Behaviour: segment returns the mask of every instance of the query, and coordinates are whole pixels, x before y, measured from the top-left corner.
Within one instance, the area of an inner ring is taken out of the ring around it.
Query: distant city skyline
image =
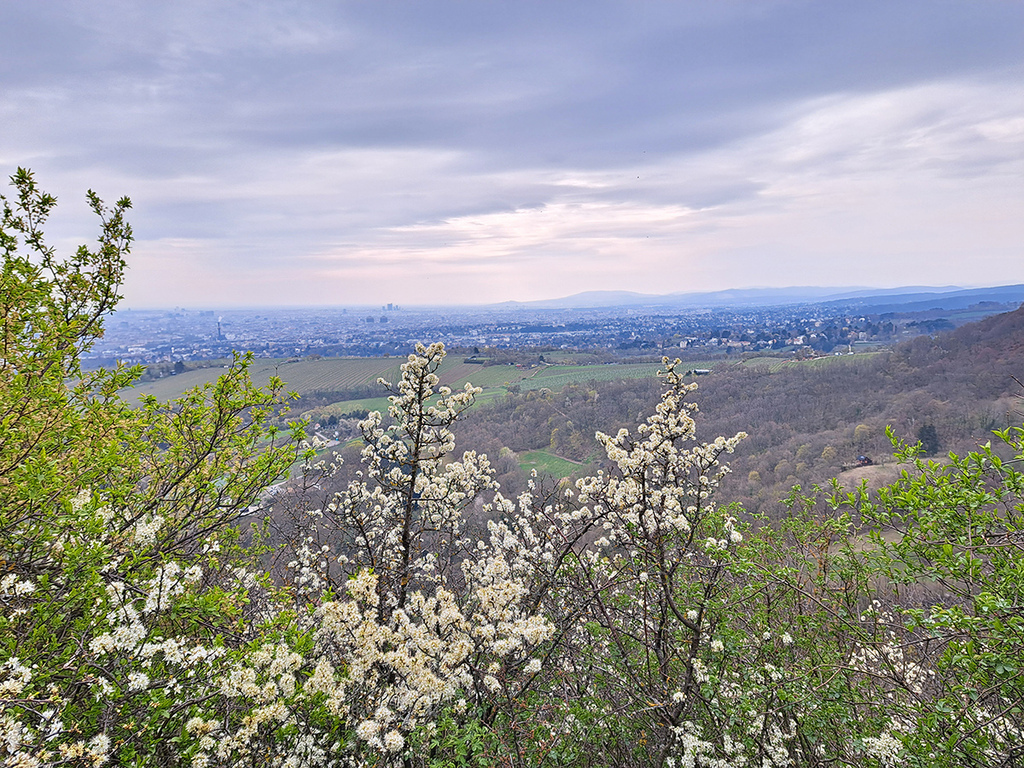
[[[600,289],[653,294],[787,286],[998,286],[1024,282],[1024,4],[991,2],[540,3],[396,2],[320,4],[304,0],[285,4],[96,2],[28,3],[0,1],[0,174],[25,165],[60,202],[46,230],[65,254],[98,231],[83,199],[89,187],[109,201],[128,194],[136,239],[125,289],[125,306],[462,305],[547,300]]]

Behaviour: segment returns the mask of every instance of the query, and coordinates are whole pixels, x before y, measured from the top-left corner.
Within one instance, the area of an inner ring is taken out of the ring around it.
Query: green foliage
[[[1014,454],[1011,460],[1002,460],[989,443],[963,456],[950,455],[948,464],[916,459],[918,448],[894,440],[898,457],[913,466],[896,482],[880,491],[878,501],[859,505],[865,522],[879,529],[891,529],[899,535],[890,541],[879,538],[876,543],[884,555],[879,569],[905,597],[895,609],[907,653],[930,672],[928,695],[919,702],[906,741],[921,751],[940,733],[941,741],[933,748],[951,764],[985,763],[992,754],[1020,758],[1024,714],[1024,686],[1019,671],[1024,652],[1024,570],[1020,556],[1024,533],[1024,475],[1019,468],[1024,458],[1024,430],[1016,427],[995,433],[998,440]]]
[[[139,377],[137,368],[85,374],[78,363],[116,302],[131,237],[125,199],[109,210],[90,192],[89,202],[102,221],[98,243],[62,260],[45,244],[41,227],[56,203],[19,169],[12,201],[3,200],[0,399],[0,755],[9,765],[310,766],[622,766],[1017,765],[1024,756],[1024,544],[1024,428],[997,432],[999,441],[941,463],[921,460],[918,447],[893,441],[905,472],[877,494],[791,490],[785,519],[773,524],[715,500],[726,456],[746,435],[697,442],[690,383],[665,360],[659,403],[639,427],[596,436],[607,457],[606,469],[569,485],[534,480],[514,500],[501,495],[488,459],[469,450],[456,459],[453,427],[479,391],[443,387],[444,347],[418,347],[388,390],[389,422],[375,412],[362,422],[361,472],[337,494],[319,485],[336,471],[304,444],[301,424],[285,432],[273,426],[289,398],[277,377],[253,387],[250,357],[240,356],[216,379],[165,404],[148,395],[133,409],[117,393]],[[552,444],[580,451],[550,411],[576,407],[566,427],[586,423],[600,399],[597,387],[568,387],[560,393],[533,390],[508,408],[535,408]],[[290,529],[279,518],[251,527],[265,487],[300,458],[304,465]],[[834,462],[837,450],[802,443],[797,458]],[[873,425],[852,437],[869,443]]]
[[[5,748],[9,760],[51,760],[64,749],[66,762],[102,761],[112,755],[122,764],[166,763],[169,740],[181,732],[192,708],[181,704],[190,695],[203,695],[204,680],[181,678],[178,641],[164,651],[144,650],[165,638],[188,637],[187,643],[215,658],[228,643],[250,636],[254,629],[234,570],[243,565],[232,526],[247,512],[265,486],[295,459],[299,434],[278,435],[266,429],[271,412],[283,402],[279,381],[266,391],[253,388],[247,376],[248,359],[239,359],[216,383],[165,406],[149,399],[141,409],[132,409],[116,394],[139,376],[139,368],[83,373],[79,356],[102,334],[103,318],[115,306],[132,235],[124,216],[131,203],[125,198],[109,209],[90,191],[87,202],[100,219],[99,241],[62,260],[44,240],[42,227],[57,201],[39,190],[30,172],[21,169],[10,179],[17,194],[4,200],[0,243],[4,260],[0,283],[0,538],[3,677],[0,722],[18,729]]]

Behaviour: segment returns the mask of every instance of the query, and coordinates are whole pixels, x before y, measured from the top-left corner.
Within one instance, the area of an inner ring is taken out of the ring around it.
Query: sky
[[[0,174],[27,166],[60,203],[47,228],[52,243],[65,252],[98,232],[84,199],[88,188],[110,201],[130,196],[135,240],[123,293],[128,307],[311,305],[452,305],[549,299],[592,290],[625,290],[654,294],[772,286],[986,286],[1024,282],[1024,4],[1008,0],[808,2],[529,0],[237,2],[224,1],[0,0]]]

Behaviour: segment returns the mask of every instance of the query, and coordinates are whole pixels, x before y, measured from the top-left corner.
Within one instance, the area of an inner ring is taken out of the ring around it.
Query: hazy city
[[[647,355],[654,360],[665,354],[702,357],[711,352],[738,353],[801,347],[821,353],[871,348],[921,334],[929,334],[1019,306],[1024,299],[1024,286],[1008,286],[1001,289],[887,296],[777,306],[711,307],[677,310],[639,305],[592,308],[492,308],[406,309],[392,304],[374,308],[340,308],[221,310],[122,310],[108,323],[105,335],[84,359],[95,365],[120,362],[149,364],[230,357],[231,351],[252,351],[260,357],[286,357],[294,355],[368,356],[409,354],[417,343],[440,341],[452,347],[549,348],[609,353],[609,358]]]

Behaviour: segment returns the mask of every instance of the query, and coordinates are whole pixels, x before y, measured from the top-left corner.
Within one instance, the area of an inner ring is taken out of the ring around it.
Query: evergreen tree
[[[940,446],[938,435],[935,426],[929,422],[921,426],[917,433],[917,438],[921,445],[923,455],[928,456],[932,456],[939,452]]]

